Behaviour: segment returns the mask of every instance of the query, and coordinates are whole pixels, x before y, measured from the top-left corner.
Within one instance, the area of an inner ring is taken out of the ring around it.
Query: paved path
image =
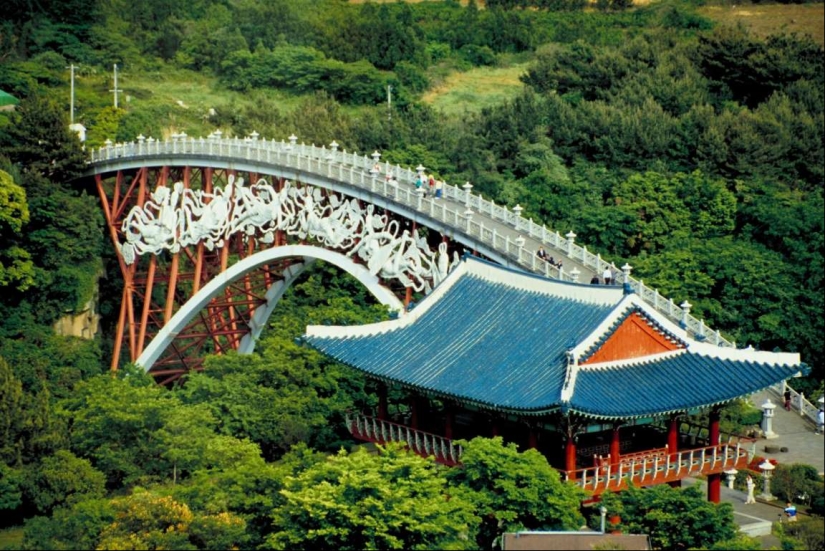
[[[821,475],[825,470],[825,439],[822,435],[816,436],[814,423],[800,416],[798,411],[789,412],[784,409],[781,398],[770,391],[766,390],[752,395],[751,400],[754,405],[760,407],[769,398],[776,406],[773,424],[773,429],[778,438],[768,439],[760,439],[757,443],[757,454],[784,464],[797,463],[802,463],[814,466]],[[787,447],[788,452],[769,453],[765,452],[765,445]]]
[[[784,408],[780,397],[768,390],[752,395],[751,400],[758,408],[769,398],[776,405],[773,428],[778,438],[757,440],[757,455],[772,459],[782,464],[801,463],[813,465],[821,475],[825,469],[825,436],[815,434],[815,424],[800,416],[798,411],[787,412]],[[760,539],[763,549],[777,549],[781,547],[778,538],[770,534],[771,524],[781,519],[784,504],[778,500],[767,502],[757,497],[757,504],[745,504],[746,493],[728,488],[723,479],[721,491],[721,501],[733,504],[734,518],[742,531]],[[764,452],[765,445],[788,447],[788,452],[768,453]],[[706,496],[706,481],[689,478],[684,480],[684,485],[700,484]]]

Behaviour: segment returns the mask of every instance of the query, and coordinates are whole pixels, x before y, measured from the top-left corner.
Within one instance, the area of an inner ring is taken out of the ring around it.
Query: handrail
[[[462,446],[455,444],[447,438],[392,422],[359,413],[345,413],[346,426],[352,435],[361,439],[378,443],[397,442],[405,443],[413,452],[426,457],[432,455],[437,462],[449,465],[455,465],[459,463],[463,450]]]
[[[805,397],[803,392],[796,391],[784,380],[769,387],[769,390],[784,401],[784,393],[786,389],[790,391],[791,395],[791,409],[795,406],[801,416],[807,418],[813,422],[817,423],[818,408]]]
[[[509,209],[472,193],[470,188],[463,189],[449,184],[444,184],[443,197],[463,206],[464,210],[450,208],[447,202],[424,196],[412,188],[418,171],[385,162],[382,166],[385,174],[391,171],[399,184],[391,186],[387,180],[380,181],[374,169],[378,158],[338,149],[334,141],[331,147],[297,144],[297,138],[291,136],[289,142],[245,137],[224,138],[214,134],[207,138],[195,138],[175,134],[172,139],[156,140],[139,136],[136,142],[114,143],[108,140],[104,146],[90,152],[90,165],[118,160],[190,155],[247,160],[259,163],[276,164],[321,175],[357,187],[379,193],[440,222],[448,223],[469,237],[474,237],[528,270],[561,280],[578,281],[577,271],[554,267],[537,259],[534,250],[527,248],[523,235],[513,240],[472,218],[476,212],[508,226],[533,240],[599,274],[609,267],[625,285],[656,310],[674,320],[700,340],[706,340],[721,347],[735,347],[735,343],[730,342],[689,313],[689,304],[682,308],[630,275],[631,266],[626,265],[623,270],[575,243],[575,233],[571,231],[564,237],[557,232],[522,217],[520,206]]]

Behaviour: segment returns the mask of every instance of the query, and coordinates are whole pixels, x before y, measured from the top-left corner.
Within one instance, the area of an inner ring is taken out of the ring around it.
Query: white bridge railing
[[[288,141],[258,139],[256,135],[244,138],[223,138],[217,133],[207,138],[193,138],[183,135],[174,135],[172,139],[161,140],[139,137],[137,141],[126,143],[111,143],[91,152],[90,165],[111,164],[121,161],[175,156],[214,159],[243,160],[304,171],[377,194],[452,227],[532,272],[562,280],[577,282],[580,274],[576,268],[565,270],[538,259],[535,254],[539,244],[549,247],[551,251],[600,275],[607,267],[624,279],[624,284],[655,309],[677,322],[696,337],[723,347],[736,347],[718,332],[705,326],[704,322],[690,315],[688,302],[679,305],[630,276],[630,265],[623,270],[574,242],[576,235],[572,231],[564,236],[521,216],[521,208],[516,205],[512,210],[471,193],[472,186],[444,185],[443,196],[447,201],[428,197],[414,187],[415,178],[426,169],[420,165],[415,170],[378,162],[380,156],[377,152],[370,156],[342,150],[333,142],[330,147],[299,144],[293,135]],[[517,236],[513,238],[500,230],[501,225],[512,229]],[[393,173],[398,184],[392,185],[382,174]]]

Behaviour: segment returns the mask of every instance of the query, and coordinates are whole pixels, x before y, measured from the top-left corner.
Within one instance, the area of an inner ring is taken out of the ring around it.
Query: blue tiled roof
[[[376,377],[420,388],[438,394],[495,408],[529,410],[553,408],[558,402],[565,376],[566,350],[595,329],[612,307],[550,296],[488,281],[472,275],[464,275],[419,318],[411,325],[383,333],[363,337],[333,338],[306,337],[305,341],[325,354]]]
[[[318,350],[373,377],[487,409],[537,414],[559,409],[601,418],[641,417],[699,408],[732,400],[784,380],[806,368],[795,354],[723,349],[691,339],[680,328],[632,296],[622,298],[621,292],[600,286],[570,284],[532,276],[466,257],[462,269],[457,269],[409,315],[389,322],[352,328],[309,328],[303,340]],[[638,311],[659,330],[683,343],[687,349],[642,358],[568,367],[566,353],[571,349],[579,362],[590,356],[632,311]]]
[[[607,368],[580,368],[575,385],[575,390],[569,404],[571,410],[598,417],[617,418],[641,417],[656,413],[677,412],[729,401],[734,398],[760,390],[777,382],[791,377],[801,369],[800,365],[778,365],[726,359],[686,352],[675,354],[654,361],[622,364]]]

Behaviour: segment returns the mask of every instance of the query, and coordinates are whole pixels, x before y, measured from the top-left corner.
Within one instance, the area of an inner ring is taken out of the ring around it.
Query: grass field
[[[821,46],[825,45],[825,3],[816,4],[769,4],[718,6],[706,6],[699,9],[700,14],[722,24],[736,25],[741,22],[755,34],[762,37],[781,32],[797,33],[810,36]]]
[[[440,83],[426,93],[422,98],[424,102],[448,114],[460,114],[466,112],[477,112],[486,107],[499,104],[505,100],[514,97],[522,90],[524,85],[518,79],[525,71],[529,64],[523,63],[501,68],[477,68],[469,71],[450,74]]]
[[[22,527],[13,527],[0,530],[0,549],[20,549],[22,544],[24,532]]]

